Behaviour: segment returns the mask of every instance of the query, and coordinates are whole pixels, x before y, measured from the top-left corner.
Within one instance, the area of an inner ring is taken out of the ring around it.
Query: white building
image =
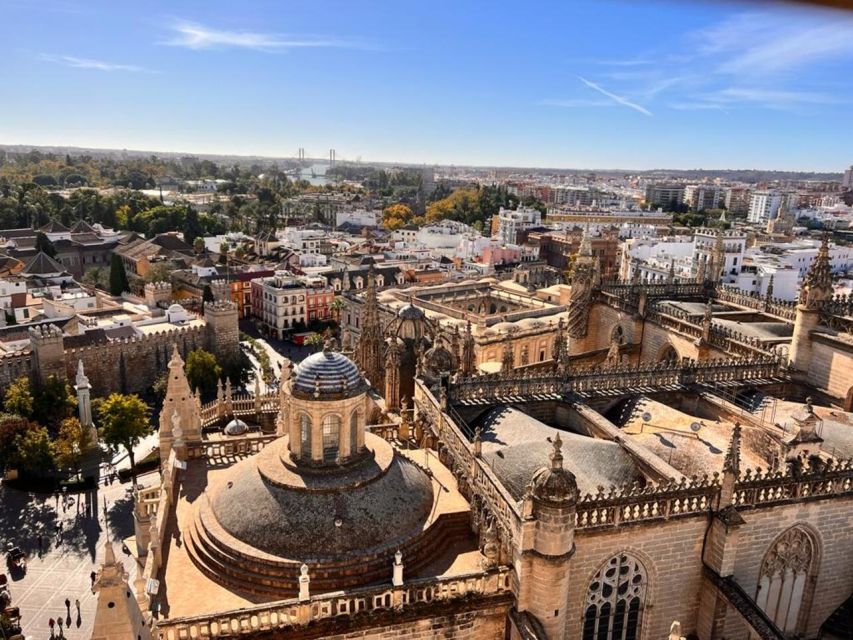
[[[748,221],[754,223],[765,223],[769,220],[776,218],[781,207],[783,206],[789,210],[795,209],[797,205],[797,195],[794,193],[787,193],[774,190],[759,190],[753,192],[750,196],[750,201],[747,216]]]
[[[382,212],[369,211],[362,209],[350,211],[339,211],[335,213],[335,224],[336,228],[348,223],[353,225],[373,228],[379,226],[379,216]]]
[[[513,210],[501,208],[498,214],[498,224],[496,237],[506,244],[515,244],[517,241],[517,232],[541,225],[541,212],[533,208],[519,206],[517,210]]]

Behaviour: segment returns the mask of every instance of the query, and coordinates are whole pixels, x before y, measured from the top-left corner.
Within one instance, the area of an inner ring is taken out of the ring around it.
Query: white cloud
[[[367,43],[324,36],[288,36],[277,34],[246,31],[217,29],[190,22],[180,21],[170,27],[175,33],[173,38],[162,43],[171,46],[177,46],[196,50],[234,48],[241,48],[267,52],[301,48],[333,48],[366,49],[372,48]]]
[[[736,15],[696,34],[700,42],[699,51],[718,60],[717,71],[724,74],[760,76],[777,74],[804,66],[814,62],[853,57],[853,19],[838,13],[787,11],[783,13],[744,13]]]
[[[118,71],[148,73],[155,73],[157,72],[143,67],[133,65],[112,63],[99,60],[65,55],[40,54],[39,59],[50,62],[74,68],[87,69],[110,72]]]
[[[715,92],[703,97],[705,101],[718,104],[728,104],[747,103],[772,108],[786,108],[792,106],[807,104],[837,104],[842,101],[832,96],[817,92],[779,90],[756,88],[730,87]]]
[[[608,91],[599,85],[579,76],[579,80],[588,87],[609,98],[616,103],[634,110],[649,117],[653,117],[653,113],[647,109],[623,97]]]

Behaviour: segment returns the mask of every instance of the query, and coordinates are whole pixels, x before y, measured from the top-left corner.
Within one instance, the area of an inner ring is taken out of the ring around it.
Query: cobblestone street
[[[85,494],[69,495],[64,509],[62,496],[46,494],[30,494],[6,487],[0,488],[0,541],[5,549],[8,544],[19,547],[28,554],[27,570],[23,576],[11,573],[5,561],[2,571],[8,576],[13,605],[20,608],[24,637],[39,640],[50,637],[49,619],[62,620],[64,636],[72,640],[87,639],[91,632],[97,597],[92,593],[90,573],[99,569],[104,553],[104,498],[107,502],[109,534],[115,545],[116,557],[122,559],[132,585],[137,566],[132,556],[121,552],[121,540],[133,534],[132,500],[128,491],[131,483],[116,483]],[[148,474],[139,478],[142,485],[155,481],[157,474]],[[65,599],[70,600],[70,609],[66,608]],[[76,605],[76,599],[80,604],[79,616]],[[39,550],[39,535],[43,541]]]

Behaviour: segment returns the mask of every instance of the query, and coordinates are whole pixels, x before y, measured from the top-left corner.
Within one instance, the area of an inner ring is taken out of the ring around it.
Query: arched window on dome
[[[323,451],[323,459],[326,461],[332,461],[338,458],[341,423],[340,418],[336,415],[331,414],[324,417],[322,425]]]
[[[785,634],[794,634],[802,630],[799,621],[801,611],[805,609],[804,603],[806,599],[810,573],[814,563],[815,547],[812,538],[803,528],[795,526],[784,532],[775,542],[762,563],[756,599],[756,603]]]
[[[350,455],[355,455],[358,450],[358,440],[359,420],[358,411],[354,410],[351,415],[350,420]]]
[[[594,577],[587,590],[582,640],[635,640],[639,638],[646,593],[647,581],[645,569],[640,562],[631,556],[623,553],[612,557],[599,571]]]
[[[311,459],[311,441],[312,423],[310,417],[306,414],[300,414],[300,457],[304,459]]]

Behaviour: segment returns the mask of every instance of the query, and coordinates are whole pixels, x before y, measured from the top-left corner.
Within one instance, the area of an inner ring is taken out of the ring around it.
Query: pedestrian
[[[80,603],[79,599],[75,599],[75,606],[78,614],[78,618],[80,615]]]
[[[96,572],[92,571],[90,574],[91,585],[92,587],[92,591],[94,594],[94,587],[97,576]]]
[[[43,552],[43,542],[42,535],[39,533],[37,536],[37,543],[39,556],[41,556]]]
[[[66,598],[65,601],[66,610],[70,613],[70,607],[71,603],[69,598]]]
[[[64,638],[63,627],[63,621],[61,617],[57,619],[57,623],[59,630],[59,636],[60,638]]]
[[[51,633],[51,637],[55,636],[54,635],[54,631],[55,621],[52,617],[49,620],[49,626]]]

